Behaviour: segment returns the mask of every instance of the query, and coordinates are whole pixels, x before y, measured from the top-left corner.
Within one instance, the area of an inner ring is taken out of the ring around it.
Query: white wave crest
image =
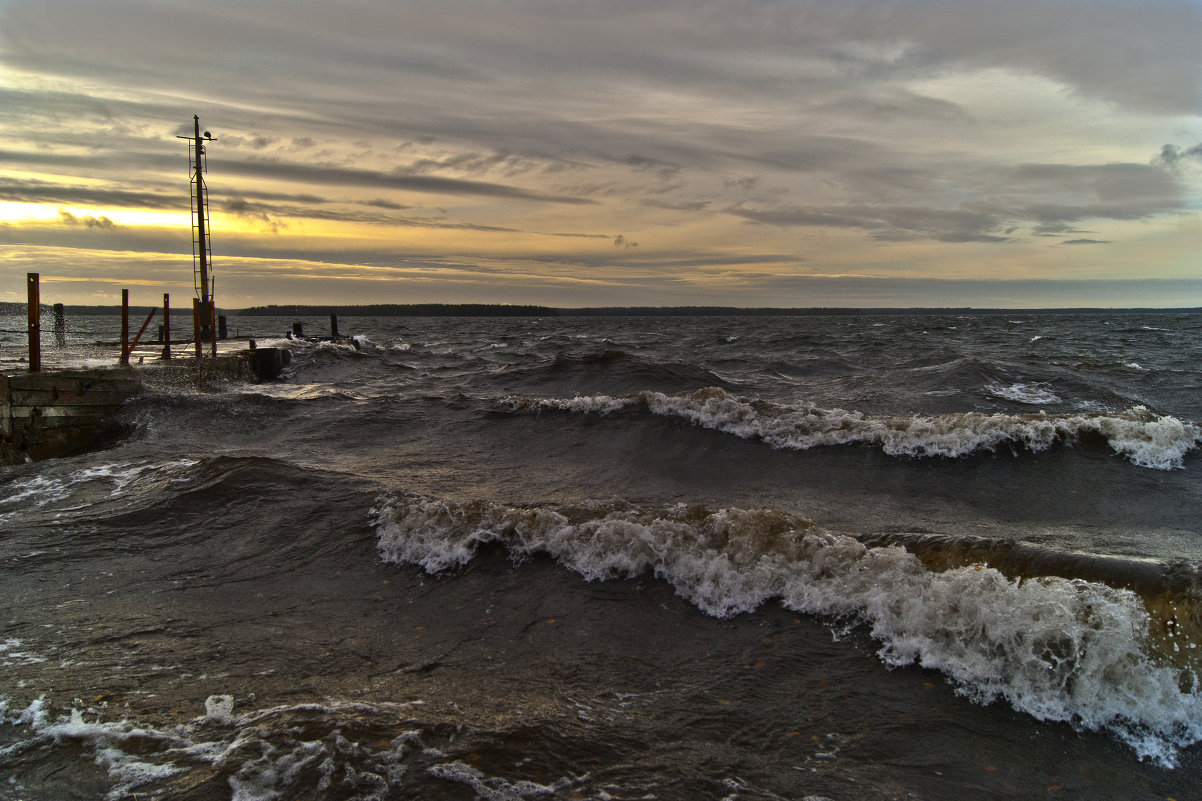
[[[342,776],[338,796],[366,801],[383,801],[391,796],[406,768],[405,759],[425,750],[418,731],[406,731],[386,743],[357,743],[342,735],[341,724],[362,714],[386,716],[393,721],[421,702],[364,704],[341,702],[274,707],[235,715],[233,695],[217,695],[205,699],[206,715],[162,729],[125,720],[103,722],[100,710],[71,708],[66,714],[53,716],[43,697],[36,699],[24,709],[11,709],[11,701],[0,696],[0,725],[20,732],[16,743],[0,749],[0,758],[22,750],[46,748],[66,742],[80,745],[108,775],[113,787],[105,796],[106,801],[143,797],[165,797],[152,788],[175,775],[199,769],[226,772],[234,801],[280,801],[292,798],[326,798],[338,773]],[[320,728],[306,737],[296,723],[299,717]]]
[[[1182,467],[1186,454],[1202,445],[1202,427],[1167,416],[1159,416],[1140,406],[1125,412],[1051,415],[966,412],[933,416],[917,415],[906,417],[872,415],[840,409],[825,409],[810,405],[785,405],[744,398],[715,387],[673,394],[646,392],[628,396],[593,395],[570,398],[505,398],[501,404],[517,410],[608,414],[644,405],[653,414],[682,418],[700,426],[748,439],[758,439],[776,448],[804,450],[816,447],[855,444],[873,445],[894,456],[955,458],[1012,445],[1036,452],[1045,451],[1058,441],[1071,443],[1087,433],[1103,436],[1115,451],[1140,467],[1169,470]]]
[[[66,716],[51,720],[43,698],[38,698],[27,707],[13,715],[9,714],[6,702],[0,705],[0,722],[12,726],[19,725],[28,726],[35,734],[34,743],[64,740],[87,743],[94,755],[95,764],[104,768],[115,786],[105,797],[109,801],[128,797],[133,788],[176,774],[180,769],[169,761],[158,762],[138,758],[139,746],[147,740],[159,740],[169,747],[182,745],[182,741],[170,733],[148,730],[125,721],[112,723],[88,722],[81,711],[74,709]]]
[[[1044,405],[1061,403],[1062,399],[1053,392],[1046,384],[1038,383],[1017,383],[1006,386],[996,383],[991,383],[985,386],[985,391],[996,397],[1018,403],[1030,405]]]
[[[114,463],[89,466],[75,470],[66,475],[35,475],[12,482],[8,487],[8,493],[0,499],[0,523],[35,510],[69,511],[83,508],[102,499],[113,499],[141,489],[153,480],[171,480],[198,462],[194,459],[182,458],[174,460],[139,464],[127,463]],[[81,502],[70,505],[62,503],[73,499]]]
[[[1094,583],[1056,578],[1011,580],[992,568],[979,566],[932,572],[900,546],[869,548],[850,537],[816,531],[805,519],[772,511],[675,506],[646,512],[624,508],[567,514],[548,509],[511,507],[479,501],[466,504],[414,495],[381,498],[372,512],[382,561],[419,565],[432,573],[468,563],[483,543],[503,543],[518,558],[543,553],[590,580],[631,577],[650,571],[707,614],[722,618],[751,611],[772,598],[798,612],[862,622],[881,644],[880,657],[891,665],[917,664],[945,672],[966,696],[983,704],[1003,698],[1016,709],[1044,721],[1065,721],[1081,728],[1110,731],[1144,757],[1172,766],[1178,749],[1202,740],[1202,692],[1193,667],[1180,671],[1151,655],[1148,612],[1135,594]]]

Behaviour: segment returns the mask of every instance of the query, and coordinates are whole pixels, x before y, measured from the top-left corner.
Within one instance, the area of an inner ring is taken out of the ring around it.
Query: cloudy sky
[[[207,148],[216,298],[224,309],[269,303],[494,302],[559,305],[922,306],[1202,306],[1202,0],[338,0],[0,0],[0,300],[23,300],[26,272],[40,272],[45,302],[115,303],[126,286],[136,304],[155,304],[166,291],[180,307],[193,295],[187,141],[195,114],[216,139]]]

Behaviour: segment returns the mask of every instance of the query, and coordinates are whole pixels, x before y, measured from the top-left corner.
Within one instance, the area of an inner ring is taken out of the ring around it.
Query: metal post
[[[163,298],[163,323],[162,327],[163,333],[163,347],[162,360],[171,360],[171,341],[170,326],[169,303],[169,294],[164,293]]]
[[[142,337],[153,318],[157,310],[151,307],[150,312],[132,341],[124,352],[122,357],[123,363],[127,364],[132,351],[137,347]]]
[[[201,304],[207,304],[210,298],[209,291],[209,271],[207,247],[207,235],[205,214],[204,189],[202,165],[203,148],[198,115],[194,115],[194,165],[196,178],[197,194],[196,212],[197,216],[199,243],[198,251],[199,259]]]
[[[215,315],[215,302],[211,301],[208,304],[208,316],[207,314],[208,328],[211,345],[211,356],[215,358],[217,355],[217,335]]]
[[[41,372],[40,312],[40,277],[38,273],[28,273],[27,278],[28,300],[28,326],[29,372]]]

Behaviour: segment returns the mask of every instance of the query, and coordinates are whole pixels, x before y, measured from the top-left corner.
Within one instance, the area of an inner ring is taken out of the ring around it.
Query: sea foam
[[[366,801],[382,801],[391,797],[414,754],[442,757],[423,744],[421,730],[406,730],[386,742],[357,742],[352,731],[360,720],[403,721],[408,710],[422,702],[364,704],[339,702],[272,707],[240,714],[235,712],[233,695],[216,695],[205,700],[206,714],[176,725],[157,727],[127,720],[103,721],[101,710],[72,708],[63,713],[53,713],[44,698],[37,698],[23,709],[14,709],[10,700],[0,696],[0,724],[14,744],[0,750],[0,757],[9,757],[23,751],[51,748],[66,743],[77,744],[106,772],[113,786],[104,798],[108,801],[161,793],[153,791],[194,770],[225,775],[232,801],[281,801],[285,799],[326,797],[337,781],[338,797]],[[431,773],[444,766],[439,763],[429,769]]]
[[[880,657],[890,665],[917,664],[944,672],[964,695],[980,703],[1002,700],[1040,720],[1066,722],[1083,729],[1109,731],[1143,757],[1174,765],[1178,749],[1202,740],[1202,697],[1196,665],[1174,666],[1157,656],[1149,637],[1149,614],[1136,594],[1097,583],[1049,577],[1016,581],[983,564],[935,572],[899,546],[869,548],[853,538],[815,530],[806,519],[775,511],[672,506],[646,511],[623,507],[560,511],[477,502],[463,503],[411,494],[382,497],[372,511],[382,561],[418,565],[433,573],[468,563],[483,543],[503,543],[516,558],[545,553],[589,580],[633,577],[650,571],[705,613],[721,618],[751,611],[771,599],[792,610],[865,626],[880,644]]]
[[[626,396],[597,395],[568,398],[531,398],[510,396],[500,403],[515,410],[609,414],[642,407],[653,414],[683,419],[702,427],[748,439],[757,439],[775,448],[803,450],[817,447],[856,444],[875,446],[892,456],[956,458],[1009,446],[1040,452],[1059,442],[1072,443],[1084,435],[1095,434],[1105,438],[1114,451],[1138,466],[1164,470],[1181,468],[1187,454],[1202,445],[1202,427],[1138,407],[1119,413],[1019,414],[968,412],[938,415],[886,416],[804,404],[782,404],[740,397],[717,387],[672,394],[648,391]]]

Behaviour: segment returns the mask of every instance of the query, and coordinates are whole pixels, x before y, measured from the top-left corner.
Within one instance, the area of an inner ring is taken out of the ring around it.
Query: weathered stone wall
[[[117,433],[106,422],[121,405],[141,388],[141,381],[133,369],[65,370],[52,372],[22,373],[0,376],[0,461],[8,464],[85,452],[96,447]]]
[[[211,358],[184,358],[142,366],[99,369],[66,369],[32,373],[24,372],[0,375],[0,464],[12,464],[81,453],[105,446],[123,434],[113,419],[118,409],[143,387],[143,378],[148,385],[167,379],[203,387],[214,382],[237,381],[256,382],[278,378],[292,357],[287,349],[263,348],[230,352]]]

